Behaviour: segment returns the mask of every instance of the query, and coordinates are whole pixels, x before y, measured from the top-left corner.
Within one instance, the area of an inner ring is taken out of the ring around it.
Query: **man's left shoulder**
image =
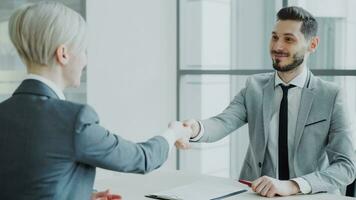
[[[339,93],[341,89],[340,86],[333,82],[327,81],[322,79],[318,77],[314,77],[314,79],[313,90],[318,93],[323,94],[332,95],[330,94],[335,94]]]

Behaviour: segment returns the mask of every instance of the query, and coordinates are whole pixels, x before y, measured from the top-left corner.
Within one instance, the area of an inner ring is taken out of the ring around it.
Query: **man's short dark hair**
[[[277,14],[277,20],[290,20],[301,21],[302,23],[300,30],[303,34],[306,39],[309,39],[317,34],[318,24],[316,20],[309,12],[302,8],[300,7],[292,6],[290,7],[286,7],[281,9]]]

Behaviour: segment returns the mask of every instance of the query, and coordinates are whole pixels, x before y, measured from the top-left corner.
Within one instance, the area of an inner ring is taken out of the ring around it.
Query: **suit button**
[[[262,166],[262,163],[260,161],[258,164],[259,168],[263,167]]]

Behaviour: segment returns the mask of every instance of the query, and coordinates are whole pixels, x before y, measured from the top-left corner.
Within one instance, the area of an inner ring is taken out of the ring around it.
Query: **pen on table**
[[[145,195],[145,197],[152,198],[152,199],[165,200],[183,200],[177,197],[172,197],[164,195],[156,195],[152,194],[150,195]]]
[[[239,182],[246,185],[250,187],[252,186],[252,182],[250,181],[248,181],[243,179],[239,179],[238,182]]]

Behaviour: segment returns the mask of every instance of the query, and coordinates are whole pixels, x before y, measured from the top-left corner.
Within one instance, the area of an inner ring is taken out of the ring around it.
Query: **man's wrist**
[[[198,136],[201,131],[201,125],[199,121],[195,121],[195,123],[197,127],[196,131],[192,133],[195,134],[191,136],[190,139],[192,139]]]
[[[291,181],[295,182],[298,186],[299,190],[298,192],[305,194],[311,193],[311,186],[308,181],[307,181],[303,178],[302,177],[298,177],[298,178],[291,179]]]
[[[293,180],[289,180],[292,190],[292,194],[297,194],[301,192],[300,189],[300,188],[297,182]]]
[[[199,127],[199,129],[196,134],[194,132],[194,137],[193,135],[190,139],[190,141],[195,142],[201,139],[204,133],[204,128],[203,123],[202,125],[200,121],[196,121]]]

